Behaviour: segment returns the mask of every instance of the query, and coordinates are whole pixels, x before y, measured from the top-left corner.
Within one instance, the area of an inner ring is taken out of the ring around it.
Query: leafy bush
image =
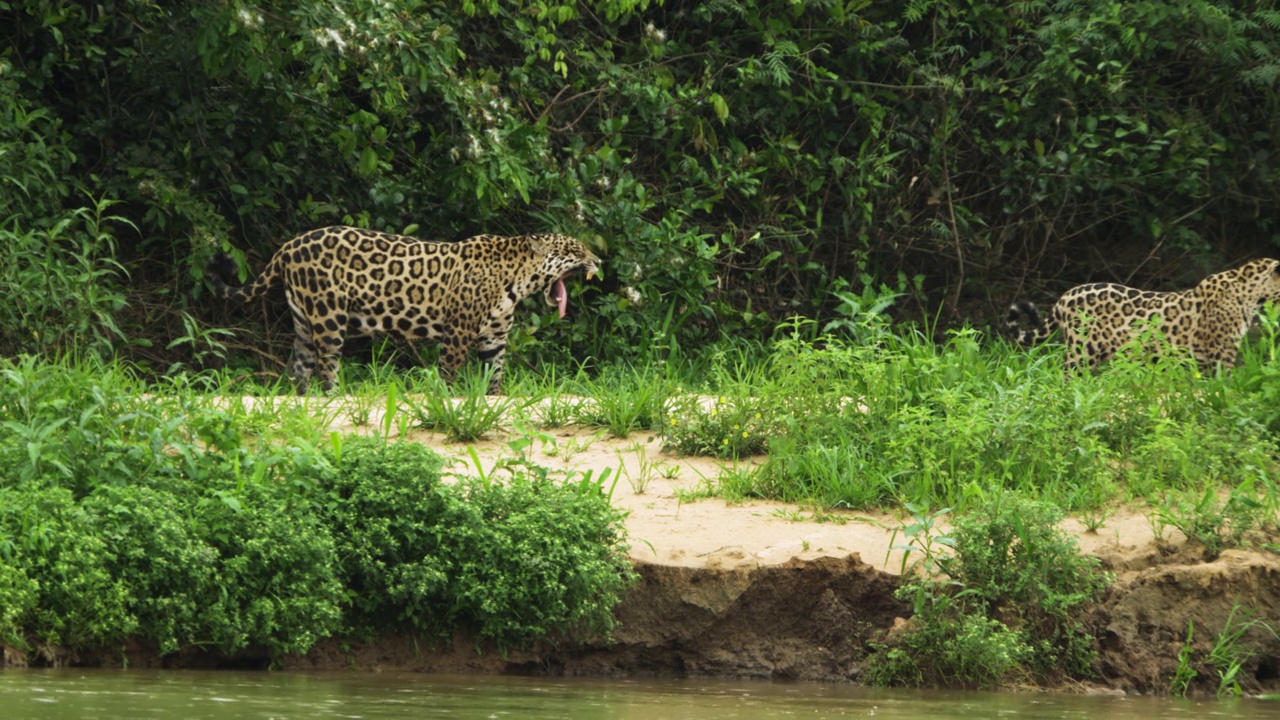
[[[0,487],[0,536],[8,549],[5,575],[16,575],[20,584],[9,591],[19,603],[15,608],[4,611],[10,622],[17,626],[17,631],[10,631],[17,647],[25,647],[27,637],[36,637],[43,643],[74,648],[119,643],[138,630],[138,621],[130,606],[130,587],[110,571],[116,553],[105,539],[85,530],[93,520],[66,489],[33,482]]]
[[[1001,684],[1018,674],[1030,674],[1039,679],[1061,675],[1080,677],[1091,674],[1093,658],[1092,638],[1084,633],[1076,617],[1081,607],[1097,598],[1111,580],[1097,569],[1097,559],[1080,556],[1073,540],[1056,528],[1062,512],[1048,505],[1011,495],[957,519],[952,534],[937,536],[935,522],[941,513],[923,516],[918,512],[914,523],[905,529],[911,544],[904,549],[923,553],[896,593],[900,598],[912,600],[915,614],[906,628],[892,635],[870,660],[868,673],[873,682],[881,684],[988,687]]]
[[[536,467],[500,483],[489,480],[441,484],[441,460],[421,445],[328,435],[328,417],[305,398],[224,398],[193,393],[176,380],[165,384],[166,395],[147,396],[121,367],[93,362],[52,364],[29,357],[18,363],[0,359],[0,405],[9,417],[0,427],[0,640],[19,648],[54,644],[70,652],[97,647],[118,648],[131,636],[153,641],[163,654],[197,646],[232,655],[244,651],[270,656],[306,652],[319,638],[407,629],[441,633],[463,627],[505,646],[568,633],[604,634],[612,627],[612,611],[630,581],[620,514],[590,479],[556,482]],[[316,437],[330,438],[323,450],[311,445]]]
[[[1046,503],[1026,501],[1016,496],[1007,496],[974,513],[956,519],[953,534],[955,555],[940,560],[938,568],[972,594],[975,609],[984,610],[1014,629],[1025,634],[1029,647],[1026,662],[1039,675],[1062,671],[1075,678],[1092,672],[1093,652],[1090,637],[1083,633],[1078,617],[1080,609],[1097,598],[1111,581],[1109,575],[1098,570],[1098,559],[1081,555],[1074,540],[1056,527],[1063,517],[1061,510]]]
[[[450,626],[444,614],[448,609],[448,565],[438,554],[443,506],[453,489],[440,490],[440,471],[444,462],[424,446],[407,443],[386,444],[377,440],[348,437],[330,449],[331,466],[324,466],[316,485],[329,499],[323,512],[333,533],[343,581],[348,593],[345,604],[349,624],[364,631],[383,626],[435,632]]]
[[[620,514],[595,485],[585,481],[558,485],[543,472],[517,470],[503,484],[490,479],[460,479],[457,485],[440,484],[441,460],[423,446],[351,437],[332,447],[332,471],[323,472],[321,484],[333,499],[326,514],[337,541],[348,595],[349,619],[357,628],[393,627],[438,633],[462,626],[505,647],[561,634],[606,635],[612,629],[612,611],[632,578],[626,559]]]

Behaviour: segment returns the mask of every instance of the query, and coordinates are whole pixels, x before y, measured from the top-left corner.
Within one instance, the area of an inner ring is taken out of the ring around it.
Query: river
[[[1096,697],[1043,693],[1000,693],[875,690],[842,685],[711,680],[634,680],[433,675],[355,672],[306,673],[104,670],[0,670],[0,713],[4,718],[46,720],[177,718],[188,720],[327,718],[437,718],[617,720],[760,720],[771,718],[985,719],[998,717],[1005,720],[1224,718],[1280,718],[1280,702],[1253,700],[1188,700],[1146,697]]]

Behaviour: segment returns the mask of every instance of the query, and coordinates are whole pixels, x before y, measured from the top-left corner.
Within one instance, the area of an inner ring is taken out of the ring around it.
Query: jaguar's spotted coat
[[[306,391],[313,369],[326,390],[332,389],[344,340],[349,333],[368,335],[387,332],[410,340],[432,340],[441,345],[440,369],[448,377],[461,365],[473,344],[480,358],[494,367],[489,392],[499,392],[507,339],[517,304],[532,293],[543,290],[548,303],[557,306],[563,318],[568,298],[563,279],[580,270],[590,279],[598,270],[599,259],[578,240],[559,234],[537,234],[511,237],[484,235],[457,242],[436,242],[351,227],[334,226],[310,231],[287,241],[274,255],[263,272],[245,287],[229,287],[219,277],[231,260],[223,255],[211,262],[209,275],[216,292],[225,299],[247,302],[261,297],[270,289],[282,287],[292,313],[296,333],[290,370],[301,393]]]

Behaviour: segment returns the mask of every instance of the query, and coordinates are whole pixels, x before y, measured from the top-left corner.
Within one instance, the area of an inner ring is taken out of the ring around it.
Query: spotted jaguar
[[[1074,368],[1086,362],[1093,371],[1112,358],[1121,347],[1134,338],[1158,317],[1158,327],[1169,346],[1189,351],[1205,371],[1217,366],[1232,367],[1237,359],[1239,343],[1263,303],[1280,301],[1280,260],[1260,259],[1211,275],[1192,288],[1175,292],[1153,292],[1111,283],[1094,283],[1077,286],[1064,293],[1053,306],[1048,322],[1043,321],[1034,303],[1020,302],[1012,304],[1005,324],[1016,342],[1025,346],[1044,340],[1055,331],[1060,331],[1067,347],[1067,365]],[[1022,328],[1019,321],[1025,315],[1031,327]]]
[[[282,287],[292,314],[295,332],[290,372],[300,393],[306,393],[313,371],[326,391],[333,388],[341,351],[347,335],[391,334],[410,341],[429,340],[441,345],[439,364],[442,375],[452,377],[474,345],[479,358],[493,367],[488,393],[500,393],[507,339],[517,305],[527,296],[542,290],[547,303],[557,307],[560,318],[567,313],[568,295],[564,280],[582,270],[589,281],[598,272],[600,259],[575,238],[557,234],[510,236],[481,235],[457,242],[436,242],[352,227],[334,226],[303,233],[286,242],[273,256],[261,274],[245,287],[229,287],[219,276],[235,266],[225,254],[211,259],[208,275],[218,297],[246,303],[262,297],[270,290]]]

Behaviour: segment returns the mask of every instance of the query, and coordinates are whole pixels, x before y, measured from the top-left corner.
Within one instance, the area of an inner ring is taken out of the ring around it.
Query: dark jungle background
[[[376,0],[263,2],[224,0],[67,2],[0,2],[0,354],[114,354],[160,372],[218,360],[206,351],[224,341],[241,361],[279,372],[291,333],[281,300],[265,308],[230,308],[211,299],[201,276],[211,254],[231,250],[245,272],[255,272],[284,240],[311,227],[344,223],[444,240],[484,233],[564,232],[580,237],[606,258],[604,281],[574,284],[573,313],[563,321],[530,300],[511,343],[522,362],[590,357],[608,361],[771,338],[779,323],[796,314],[827,321],[899,298],[889,311],[896,319],[926,321],[935,330],[996,324],[1015,297],[1045,302],[1077,282],[1108,279],[1160,290],[1183,287],[1243,259],[1273,253],[1277,241],[1280,13],[1270,1],[1234,2],[752,0],[699,2],[628,0],[573,2]],[[231,338],[215,329],[237,324],[248,330]]]

